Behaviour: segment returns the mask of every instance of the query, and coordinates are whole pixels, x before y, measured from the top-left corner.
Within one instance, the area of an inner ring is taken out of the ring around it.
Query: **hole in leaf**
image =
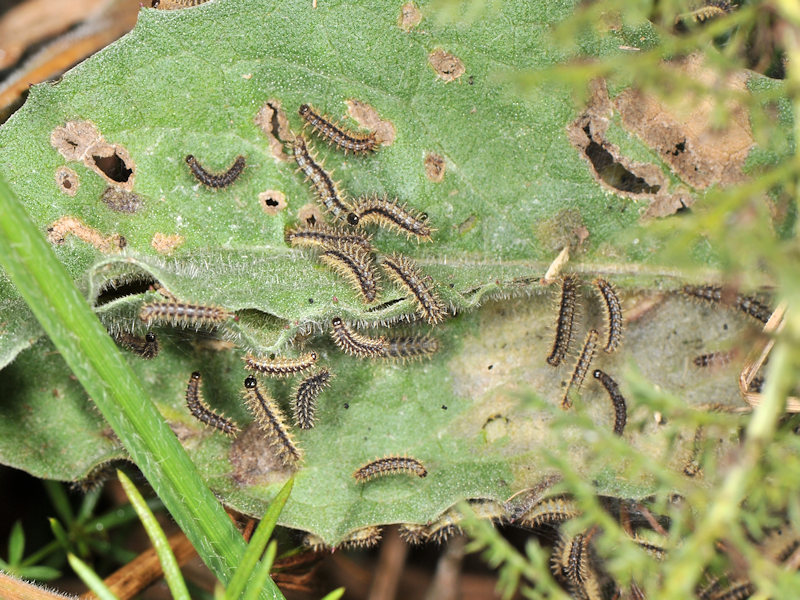
[[[123,159],[115,153],[110,156],[106,157],[94,155],[92,157],[96,166],[110,179],[119,183],[127,183],[132,174],[132,170],[128,168]]]
[[[589,144],[585,147],[584,152],[600,178],[609,185],[621,191],[636,194],[655,194],[660,190],[660,185],[651,185],[644,179],[634,174],[614,158],[609,151],[593,139],[590,126],[587,124],[583,129],[589,139]]]

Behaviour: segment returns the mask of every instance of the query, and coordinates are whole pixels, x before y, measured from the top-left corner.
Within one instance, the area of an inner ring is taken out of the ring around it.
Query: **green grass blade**
[[[286,483],[269,506],[264,516],[255,531],[237,569],[226,590],[225,600],[237,600],[244,590],[247,582],[250,578],[277,522],[279,516],[290,494],[294,484],[294,477],[291,477]]]
[[[229,581],[245,547],[244,542],[222,507],[203,482],[185,451],[145,393],[141,384],[120,354],[115,345],[74,284],[1,175],[0,177],[0,263],[68,365],[85,389],[174,518],[212,571],[223,581]],[[283,598],[280,592],[270,580],[262,598]]]
[[[82,523],[91,518],[98,501],[102,493],[102,488],[97,488],[86,493],[83,499],[77,515],[77,521]]]
[[[117,475],[127,495],[144,526],[158,556],[168,586],[175,600],[191,600],[179,566],[174,554],[171,549],[166,535],[147,506],[143,497],[131,481],[123,472],[118,470]]]
[[[338,600],[344,595],[345,591],[345,587],[340,587],[330,592],[321,599],[324,600]]]
[[[247,587],[244,593],[242,600],[255,600],[269,578],[269,574],[277,552],[277,542],[273,540],[268,546],[264,557],[256,567],[254,574]]]
[[[86,564],[73,554],[68,554],[68,560],[72,568],[79,577],[100,600],[119,600],[111,591],[104,583],[100,577]]]
[[[17,520],[12,527],[8,544],[8,562],[12,565],[18,565],[21,561],[24,554],[25,540],[25,536],[22,524],[20,520]]]
[[[42,483],[49,498],[58,515],[65,526],[69,526],[75,519],[73,511],[68,497],[61,483],[56,481],[43,480]]]

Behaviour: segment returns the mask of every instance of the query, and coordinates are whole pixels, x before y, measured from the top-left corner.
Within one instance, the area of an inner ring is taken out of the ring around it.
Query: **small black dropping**
[[[488,370],[492,370],[493,366],[493,364],[492,364],[488,366]]]
[[[450,283],[449,286],[450,289],[453,289],[455,287],[454,283]]]
[[[474,78],[471,74],[468,79],[468,85],[473,85],[474,83]]]
[[[345,409],[349,409],[349,403],[344,403],[344,405],[343,405]]]
[[[313,298],[309,298],[308,301],[309,304],[313,304],[314,303],[314,299]]]
[[[443,405],[441,406],[442,410],[447,410],[448,407],[445,405]]]

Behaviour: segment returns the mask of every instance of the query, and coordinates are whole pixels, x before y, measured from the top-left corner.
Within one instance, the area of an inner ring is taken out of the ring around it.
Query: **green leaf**
[[[253,534],[237,569],[226,590],[225,600],[236,600],[240,597],[264,550],[281,513],[291,493],[294,483],[294,478],[290,478],[270,504],[264,516]],[[262,581],[256,588],[260,590],[264,582]],[[265,571],[269,574],[269,567]]]
[[[46,566],[38,565],[21,567],[15,571],[20,578],[32,580],[47,581],[51,581],[59,578],[63,574],[58,569]]]
[[[54,536],[63,549],[69,551],[72,547],[68,534],[59,521],[50,517],[49,522]]]
[[[143,497],[130,480],[123,472],[118,470],[117,475],[125,492],[143,524],[157,554],[168,586],[174,600],[189,600],[190,597],[179,566],[171,549],[166,535],[147,506]]]
[[[8,543],[8,564],[15,566],[19,564],[24,554],[25,542],[25,536],[21,521],[17,519],[12,527]]]
[[[291,473],[281,467],[241,401],[243,352],[294,354],[290,341],[315,349],[336,378],[320,397],[316,427],[295,433],[305,458],[279,523],[318,534],[326,544],[337,544],[361,527],[396,522],[429,523],[461,499],[507,500],[553,475],[548,453],[557,453],[601,494],[643,498],[664,483],[643,462],[680,472],[695,432],[676,419],[661,427],[653,418],[654,402],[634,395],[625,442],[640,461],[609,458],[603,434],[611,428],[611,408],[605,392],[589,378],[572,412],[557,407],[572,365],[553,369],[545,363],[553,333],[555,287],[538,283],[563,246],[572,247],[567,270],[581,275],[586,328],[604,326],[590,281],[599,274],[614,281],[628,306],[641,307],[661,293],[663,301],[627,326],[623,350],[597,359],[629,392],[622,374],[635,364],[649,383],[681,399],[682,408],[702,406],[710,397],[726,405],[740,404],[732,369],[709,376],[685,368],[687,352],[734,345],[755,327],[732,313],[716,312],[665,293],[719,272],[664,260],[662,239],[639,221],[653,197],[624,197],[599,184],[586,157],[568,141],[567,129],[581,113],[567,84],[537,83],[521,94],[518,86],[530,70],[560,66],[572,57],[554,45],[547,34],[575,9],[575,2],[506,3],[466,28],[440,20],[425,6],[420,26],[407,31],[398,26],[399,3],[329,1],[312,10],[306,1],[226,0],[176,12],[142,11],[135,31],[64,76],[57,85],[35,86],[25,106],[0,130],[0,166],[42,233],[63,216],[76,216],[104,235],[121,234],[128,241],[124,252],[104,254],[72,236],[53,249],[109,331],[145,331],[137,316],[140,306],[161,296],[146,289],[153,278],[183,301],[220,304],[240,317],[210,333],[156,326],[163,350],[154,361],[124,357],[212,490],[228,504],[250,515],[261,515]],[[339,119],[352,99],[370,104],[397,132],[394,142],[368,157],[344,156],[318,142],[316,148],[351,197],[384,192],[426,213],[436,231],[433,243],[417,243],[385,230],[373,232],[379,255],[400,252],[415,259],[456,315],[433,330],[418,322],[379,331],[381,335],[432,334],[443,350],[426,363],[367,362],[342,354],[325,334],[333,316],[374,327],[413,319],[414,305],[386,280],[378,307],[367,307],[345,281],[319,264],[312,254],[288,248],[283,234],[313,197],[292,163],[276,159],[254,118],[268,99],[279,99],[295,132],[302,126],[294,110],[306,101]],[[95,465],[125,455],[48,341],[24,350],[21,334],[1,349],[20,356],[0,373],[12,419],[0,424],[0,460],[31,472],[61,479],[82,479]],[[100,199],[107,183],[83,162],[65,158],[49,143],[53,132],[70,121],[91,121],[109,144],[123,145],[135,165],[133,190],[144,203],[137,213],[114,212]],[[244,430],[234,441],[202,426],[187,411],[184,400],[188,376],[199,368],[208,404],[232,417]],[[422,481],[398,475],[358,484],[352,472],[375,456],[406,453],[424,461],[430,474]],[[211,169],[224,169],[239,153],[247,157],[248,169],[229,189],[211,191],[196,184],[183,161],[190,152]],[[666,164],[615,119],[610,125],[614,142],[676,183]],[[429,57],[439,47],[456,55],[467,69],[457,81],[446,82],[431,68]],[[615,54],[631,32],[615,32],[585,45],[591,55]],[[283,191],[289,207],[275,215],[264,214],[257,195],[267,189]],[[82,183],[74,197],[61,193],[53,179],[62,166],[75,170]],[[155,234],[180,235],[184,241],[170,257],[159,254],[152,244]],[[285,411],[290,409],[292,388],[282,380],[263,384]],[[445,175],[439,183],[426,175],[424,160],[430,153],[444,157]],[[737,423],[720,424],[720,455],[736,444]],[[634,37],[652,44],[655,28],[641,23]],[[709,468],[700,486],[715,486],[717,474]]]
[[[68,561],[75,572],[94,594],[101,600],[117,600],[117,598],[105,584],[101,578],[85,563],[73,554],[68,554]]]

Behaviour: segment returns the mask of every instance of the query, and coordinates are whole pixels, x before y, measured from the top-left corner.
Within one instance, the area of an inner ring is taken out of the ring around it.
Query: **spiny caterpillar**
[[[750,581],[744,580],[732,583],[726,588],[717,592],[712,595],[700,595],[703,599],[707,598],[710,600],[745,600],[749,598],[755,593],[756,588]]]
[[[229,186],[238,178],[245,168],[246,160],[244,156],[239,155],[228,169],[222,173],[212,173],[208,171],[198,162],[192,154],[186,156],[185,160],[189,167],[192,174],[199,182],[208,187],[214,189],[221,189]]]
[[[536,504],[522,516],[519,522],[522,526],[533,528],[539,527],[543,525],[556,525],[580,515],[580,511],[574,501],[565,497],[559,496],[546,498]]]
[[[393,338],[387,338],[386,343],[387,347],[385,356],[392,359],[409,360],[414,360],[429,356],[435,353],[439,350],[439,340],[428,335],[419,335],[417,336],[405,336]]]
[[[369,526],[355,530],[350,533],[335,549],[355,549],[370,548],[375,546],[380,542],[382,535],[382,531],[380,527],[374,526]],[[303,540],[303,545],[316,552],[328,550],[333,550],[319,536],[312,534],[307,534]]]
[[[381,264],[389,277],[397,284],[404,288],[415,300],[417,304],[417,312],[429,323],[433,325],[443,320],[447,314],[446,307],[431,288],[427,281],[428,277],[423,276],[413,261],[401,255],[394,254],[383,259]]]
[[[193,416],[201,422],[222,432],[229,435],[236,435],[239,431],[238,426],[231,420],[220,414],[215,414],[204,401],[200,390],[201,378],[201,373],[196,371],[191,374],[186,393],[186,404]]]
[[[351,152],[355,154],[365,154],[376,151],[379,145],[374,132],[366,133],[351,132],[343,128],[337,123],[333,122],[327,115],[322,115],[316,111],[308,104],[301,104],[298,113],[314,131],[320,137],[346,153]]]
[[[720,286],[708,285],[699,286],[685,285],[682,290],[684,294],[690,297],[714,304],[720,304],[732,306],[762,323],[767,323],[773,311],[756,297],[737,294],[734,296],[724,294],[724,289]]]
[[[431,241],[432,228],[426,223],[424,215],[421,215],[415,211],[397,203],[396,200],[389,200],[387,196],[382,197],[373,196],[359,198],[352,209],[359,216],[359,226],[375,223],[380,226],[396,230],[410,237],[415,236],[418,240]]]
[[[313,226],[299,226],[287,231],[285,236],[286,242],[295,247],[312,247],[325,249],[344,244],[352,244],[360,246],[367,252],[372,252],[371,236],[364,234],[359,234],[347,232],[342,229],[321,224]]]
[[[353,475],[357,482],[362,483],[368,481],[372,478],[396,473],[406,473],[423,478],[427,476],[427,471],[423,464],[418,460],[410,457],[402,456],[388,456],[376,459],[365,464],[354,472]]]
[[[238,319],[234,314],[220,307],[211,305],[200,305],[171,301],[165,302],[153,302],[144,304],[140,309],[139,318],[148,326],[153,323],[169,323],[174,326],[194,326],[197,330],[201,327],[214,327],[229,319]]]
[[[698,355],[693,360],[694,365],[701,368],[721,367],[729,364],[736,352],[732,350],[730,351],[720,351]]]
[[[332,327],[331,336],[338,347],[347,354],[363,358],[384,358],[406,360],[413,360],[434,354],[439,348],[438,340],[427,335],[413,336],[405,336],[389,338],[382,336],[375,338],[368,337],[357,333],[347,326],[338,316],[332,320]]]
[[[319,201],[323,204],[327,211],[333,214],[335,218],[345,221],[352,226],[358,225],[359,219],[350,206],[343,200],[336,184],[331,177],[315,160],[307,148],[306,141],[302,135],[297,135],[292,143],[293,155],[300,169],[305,175],[306,180],[310,180]]]
[[[703,24],[707,21],[727,15],[732,11],[732,6],[728,0],[706,0],[703,6],[690,12],[676,16],[675,25],[680,27],[685,25],[687,21],[692,21],[699,24]]]
[[[550,354],[547,358],[547,363],[554,367],[559,365],[566,356],[573,336],[573,327],[577,296],[578,279],[574,274],[570,274],[563,277],[561,288],[561,297],[559,305],[559,310],[554,341],[552,349]]]
[[[276,449],[279,457],[285,466],[291,467],[301,460],[301,454],[284,423],[283,415],[280,410],[274,403],[270,397],[261,392],[255,377],[251,375],[245,379],[245,399],[259,426],[265,433],[271,446]]]
[[[663,560],[666,556],[667,552],[664,547],[638,535],[634,535],[632,539],[636,544],[648,554],[659,561]]]
[[[800,536],[789,523],[786,523],[768,534],[761,544],[762,554],[766,556],[773,561],[780,564],[787,560],[800,546]]]
[[[622,337],[623,317],[620,301],[612,285],[604,279],[598,278],[593,282],[603,299],[606,315],[608,332],[607,343],[603,350],[607,353],[611,353],[616,350],[621,342]]]
[[[377,280],[370,254],[358,245],[345,243],[330,247],[320,254],[320,260],[335,271],[350,281],[351,285],[360,293],[364,303],[371,303],[377,298],[378,290]]]
[[[129,349],[144,359],[151,359],[157,356],[160,350],[158,341],[156,335],[151,332],[147,332],[144,337],[127,332],[122,331],[117,333],[113,336],[117,343]]]
[[[596,329],[591,329],[587,335],[581,352],[575,365],[572,376],[565,391],[562,401],[562,408],[567,409],[573,405],[570,396],[571,389],[579,390],[583,382],[596,351],[599,334]]]
[[[361,358],[378,358],[386,356],[387,352],[387,343],[384,337],[373,338],[362,335],[354,331],[343,322],[341,318],[336,317],[331,320],[332,327],[331,336],[338,347],[347,354]]]
[[[424,543],[427,539],[427,528],[425,525],[417,524],[401,524],[398,529],[399,535],[404,542],[411,545],[418,545]]]
[[[613,430],[615,434],[621,436],[627,421],[627,412],[625,399],[620,392],[618,385],[610,376],[601,370],[597,369],[593,371],[593,377],[599,380],[608,393],[614,407],[615,415],[615,421]]]
[[[709,285],[696,286],[690,285],[686,285],[682,288],[682,292],[689,297],[711,303],[721,303],[723,294],[721,286]]]
[[[151,4],[152,8],[159,8],[162,10],[172,10],[197,6],[209,1],[210,0],[153,0]]]
[[[750,296],[736,295],[735,304],[738,309],[748,315],[761,322],[766,324],[769,320],[773,312],[770,308],[755,297]]]
[[[578,534],[573,537],[561,536],[553,551],[551,559],[551,569],[557,580],[567,585],[572,597],[587,600],[599,600],[604,597],[601,591],[598,575],[592,567],[588,546],[591,534]]]
[[[316,353],[312,351],[297,358],[276,357],[262,358],[258,358],[249,353],[244,356],[245,368],[273,378],[280,378],[292,376],[302,372],[312,367],[316,362],[318,357]]]
[[[564,574],[569,582],[580,584],[584,582],[588,579],[588,539],[586,535],[579,533],[572,538],[568,545],[568,552],[565,548],[565,554],[566,560],[562,564]]]
[[[330,381],[332,377],[331,372],[327,369],[320,369],[307,377],[299,383],[294,393],[294,397],[293,410],[295,423],[302,429],[309,429],[313,427],[316,408],[317,397],[321,391],[330,385]]]

